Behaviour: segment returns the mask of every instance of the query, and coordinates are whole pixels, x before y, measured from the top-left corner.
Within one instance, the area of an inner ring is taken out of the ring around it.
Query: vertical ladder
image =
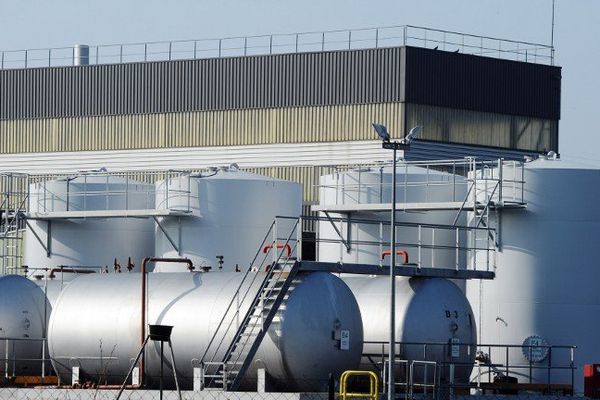
[[[22,262],[22,250],[24,214],[28,199],[28,190],[29,184],[27,175],[6,173],[0,175],[0,273],[4,274],[11,273],[16,273],[21,266]]]

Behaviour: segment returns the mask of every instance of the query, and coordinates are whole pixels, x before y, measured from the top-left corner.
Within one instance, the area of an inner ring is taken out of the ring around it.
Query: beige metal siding
[[[374,134],[370,126],[373,121],[387,124],[390,132],[400,132],[402,111],[400,103],[377,104],[237,110],[135,115],[49,119],[17,120],[0,121],[0,153],[46,152],[69,151],[161,148],[180,147],[230,146],[256,144],[323,142],[374,139]]]
[[[538,152],[557,150],[558,146],[558,121],[531,117],[518,116],[453,109],[415,104],[406,104],[406,119],[408,127],[419,125],[425,126],[420,138],[446,143],[466,144],[514,149]]]

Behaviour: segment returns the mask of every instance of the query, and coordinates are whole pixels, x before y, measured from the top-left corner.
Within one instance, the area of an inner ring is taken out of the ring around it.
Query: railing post
[[[325,39],[325,32],[323,32],[322,35],[322,42],[321,51],[324,51]]]
[[[168,59],[170,62],[172,59],[172,42],[169,42]]]
[[[51,49],[48,49],[48,67],[51,67]]]
[[[378,48],[379,36],[379,28],[376,28],[375,33],[375,46],[376,50]]]
[[[5,55],[4,50],[1,54],[0,69],[4,69],[4,57]]]
[[[273,35],[270,35],[269,40],[269,55],[273,54],[272,53],[273,45]]]
[[[301,261],[302,259],[302,245],[303,221],[302,216],[300,216],[297,221],[296,230],[297,238],[296,253],[296,257],[297,261]]]
[[[197,57],[197,41],[194,41],[193,48],[193,58],[196,59]]]
[[[219,39],[218,44],[218,58],[221,58],[222,50],[222,39]]]
[[[455,270],[458,271],[459,269],[459,243],[460,229],[458,228],[456,228],[455,235],[455,247],[456,245],[455,254]]]
[[[348,39],[348,48],[350,51],[351,47],[352,33],[352,32],[353,31],[349,30]]]
[[[96,65],[100,64],[99,63],[99,47],[101,46],[96,46]]]
[[[407,42],[407,27],[405,24],[403,27],[403,46],[406,46]]]
[[[144,43],[144,62],[148,61],[147,60],[147,43]]]
[[[247,37],[244,37],[244,56],[248,55],[247,54]]]
[[[498,180],[499,178],[498,191],[498,202],[501,203],[503,202],[503,189],[502,191],[503,185],[503,158],[499,158],[501,159],[498,159],[498,167],[499,175]]]
[[[28,66],[28,50],[25,50],[24,61],[24,67],[27,68]]]
[[[273,230],[273,244],[271,249],[272,253],[272,258],[274,264],[276,262],[278,257],[277,256],[278,251],[277,247],[278,233],[278,218],[276,217],[274,221]],[[283,248],[282,251],[284,250]]]
[[[120,63],[124,62],[123,61],[123,45],[120,45],[120,49],[119,58]]]
[[[295,36],[295,53],[298,53],[298,45],[299,39],[299,35],[298,32]]]
[[[5,339],[5,378],[9,378],[9,373],[8,375],[9,367],[9,338]]]

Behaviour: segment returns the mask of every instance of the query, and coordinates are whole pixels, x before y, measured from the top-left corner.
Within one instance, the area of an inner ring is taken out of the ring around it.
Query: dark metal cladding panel
[[[489,58],[478,56],[411,47],[406,47],[406,58],[405,95],[402,100],[408,103],[423,104],[445,107],[506,114],[537,117],[557,120],[560,119],[561,71],[559,67]]]
[[[92,66],[44,68],[0,71],[0,119],[18,119],[132,114],[239,109],[398,102],[401,82],[398,75],[402,63],[400,48],[374,49],[194,60],[136,63]]]

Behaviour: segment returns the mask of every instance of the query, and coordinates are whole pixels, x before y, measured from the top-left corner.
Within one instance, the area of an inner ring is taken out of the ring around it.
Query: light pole
[[[396,233],[395,229],[396,217],[396,202],[397,150],[409,150],[411,141],[421,130],[421,126],[414,126],[406,137],[398,141],[392,141],[388,132],[384,125],[372,123],[372,126],[383,141],[382,146],[385,149],[389,149],[393,150],[392,192],[391,204],[392,202],[390,229],[391,229],[390,248],[391,253],[390,266],[390,328],[388,361],[388,400],[395,400],[395,385],[394,370],[395,348],[395,282],[396,248]]]

